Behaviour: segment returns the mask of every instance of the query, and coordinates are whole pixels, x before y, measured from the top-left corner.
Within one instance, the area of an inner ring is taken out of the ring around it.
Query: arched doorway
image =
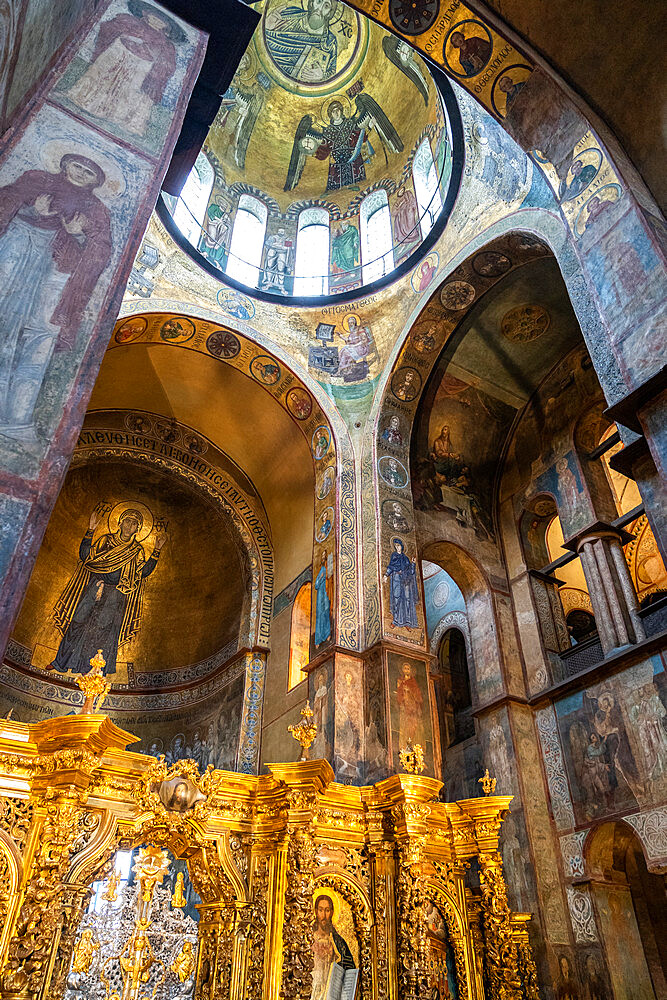
[[[664,876],[648,870],[640,841],[627,825],[620,822],[609,822],[594,830],[586,851],[588,866],[592,876],[591,887],[602,945],[611,980],[614,984],[614,997],[631,1000],[658,1000],[667,995],[667,902]]]

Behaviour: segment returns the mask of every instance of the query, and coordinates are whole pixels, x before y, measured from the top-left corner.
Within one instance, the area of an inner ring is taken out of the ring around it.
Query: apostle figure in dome
[[[115,531],[109,517],[109,531],[94,540],[94,532],[110,508],[102,502],[92,512],[87,530],[79,547],[79,567],[65,588],[55,607],[54,621],[62,636],[56,656],[48,668],[64,672],[87,673],[91,659],[99,647],[103,650],[106,661],[105,673],[115,673],[119,646],[128,642],[138,633],[142,618],[144,581],[156,568],[160,552],[166,540],[166,532],[158,521],[152,554],[148,559],[137,535],[143,532],[145,515],[128,504],[112,517],[117,523]]]
[[[336,72],[338,49],[337,38],[330,26],[333,18],[338,14],[340,5],[336,0],[308,0],[306,10],[299,4],[282,6],[269,12],[266,17],[265,28],[265,39],[268,52],[278,68],[291,79],[308,83],[319,83],[330,79]]]

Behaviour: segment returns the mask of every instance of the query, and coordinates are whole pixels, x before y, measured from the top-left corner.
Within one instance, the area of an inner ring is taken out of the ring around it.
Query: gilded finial
[[[489,771],[487,767],[484,774],[478,781],[478,783],[482,784],[483,791],[486,796],[494,793],[495,791],[497,781],[495,777],[490,777]]]
[[[305,707],[301,710],[302,722],[296,725],[289,725],[288,730],[296,741],[302,746],[302,753],[300,761],[307,761],[310,747],[314,741],[317,734],[317,725],[311,721],[314,714],[308,701]]]
[[[95,712],[101,705],[109,693],[111,686],[105,679],[103,671],[106,664],[102,654],[102,650],[98,649],[96,654],[90,661],[91,669],[85,674],[77,678],[77,683],[85,697],[84,703],[78,714],[89,714]]]
[[[399,751],[399,761],[401,766],[405,772],[416,774],[423,772],[425,767],[424,754],[424,748],[419,744],[413,744],[411,739],[408,739],[406,747]]]

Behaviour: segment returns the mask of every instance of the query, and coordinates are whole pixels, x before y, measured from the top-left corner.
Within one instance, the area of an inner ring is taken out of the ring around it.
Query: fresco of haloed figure
[[[55,658],[48,668],[64,672],[85,673],[97,649],[102,648],[106,663],[105,674],[115,673],[119,647],[133,639],[141,627],[145,581],[154,571],[166,539],[166,527],[162,521],[156,521],[153,548],[148,558],[141,542],[151,534],[153,527],[153,515],[142,503],[124,502],[113,507],[101,502],[91,514],[88,528],[79,546],[79,566],[60,596],[54,612],[55,623],[62,636]],[[108,514],[108,530],[94,539],[94,532]]]

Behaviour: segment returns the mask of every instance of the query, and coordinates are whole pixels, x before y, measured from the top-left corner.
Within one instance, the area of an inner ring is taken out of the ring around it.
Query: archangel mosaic
[[[660,1000],[667,996],[667,559],[664,153],[659,141],[660,4],[616,10],[602,22],[595,0],[546,5],[540,0],[413,0],[161,0],[0,1],[0,951],[0,1000]]]

